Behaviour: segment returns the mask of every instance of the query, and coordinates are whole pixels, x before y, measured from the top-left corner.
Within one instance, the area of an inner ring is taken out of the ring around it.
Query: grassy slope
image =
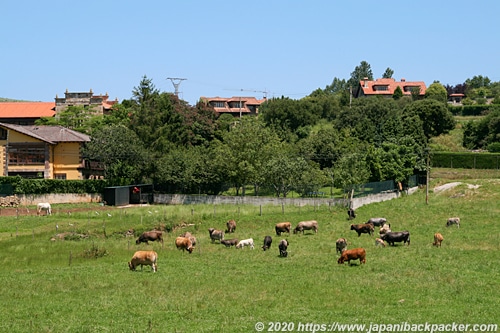
[[[258,207],[193,206],[187,207],[159,206],[110,210],[111,216],[85,212],[68,215],[61,206],[52,217],[2,217],[0,240],[1,260],[4,268],[0,273],[2,300],[0,307],[0,329],[11,332],[143,332],[253,332],[255,322],[278,322],[311,323],[398,323],[404,321],[412,323],[498,323],[499,235],[499,180],[480,179],[466,182],[481,185],[478,189],[469,189],[466,184],[439,194],[430,193],[429,204],[425,205],[425,191],[394,200],[358,208],[356,223],[362,223],[370,217],[385,216],[394,230],[410,230],[411,246],[376,248],[372,237],[363,234],[359,239],[349,226],[344,209],[330,211],[327,207],[286,207],[284,215],[279,207],[263,207],[262,217]],[[156,225],[182,222],[195,225],[166,235],[164,248],[159,244],[135,246],[134,241],[118,234],[130,228],[147,229]],[[207,227],[223,228],[225,221],[234,217],[238,224],[234,237],[255,239],[256,249],[236,250],[209,243]],[[337,265],[334,242],[339,237],[347,237],[350,248],[363,247],[367,249],[367,265]],[[143,272],[130,272],[125,264],[136,249],[155,249],[159,254],[159,271],[154,275],[146,266]],[[278,237],[272,232],[275,223],[287,220],[295,225],[298,221],[315,218],[320,224],[319,233]],[[199,245],[192,255],[175,250],[174,238],[184,230],[190,230],[197,236]],[[57,223],[62,231],[92,232],[90,240],[49,242]],[[282,238],[289,238],[289,258],[278,258],[277,242]],[[95,259],[84,258],[83,254],[92,247],[107,251],[108,255]],[[461,228],[445,228],[446,218],[457,215],[463,219]],[[438,230],[444,235],[443,248],[432,248],[432,236]],[[271,251],[263,252],[260,248],[264,235],[274,236]]]

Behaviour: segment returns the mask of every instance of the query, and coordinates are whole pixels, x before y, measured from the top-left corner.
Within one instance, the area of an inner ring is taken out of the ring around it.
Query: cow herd
[[[410,245],[410,232],[406,230],[402,231],[392,231],[391,227],[386,218],[378,217],[376,218],[370,218],[366,223],[356,224],[351,224],[349,229],[355,231],[359,237],[364,233],[372,236],[375,232],[375,226],[379,228],[379,237],[375,239],[375,246],[386,247],[386,243],[390,246],[395,246],[396,242]],[[226,222],[226,230],[213,228],[208,228],[209,237],[212,244],[220,243],[229,248],[234,246],[237,249],[242,249],[246,247],[253,250],[255,246],[253,238],[225,238],[225,234],[233,234],[236,230],[236,220],[230,220]],[[366,263],[366,250],[363,248],[358,248],[348,249],[348,240],[343,237],[336,240],[336,253],[340,255],[337,261],[339,265],[356,260],[358,259],[361,265]],[[316,234],[318,233],[318,221],[299,221],[293,230],[290,222],[282,222],[275,224],[274,229],[277,236],[281,236],[283,233],[304,234],[306,230]],[[155,273],[157,269],[157,253],[153,251],[137,251],[128,264],[130,269],[135,270],[137,266],[149,265]],[[188,231],[175,238],[175,244],[177,249],[191,253],[194,251],[197,241],[195,237]],[[142,233],[137,239],[136,244],[152,242],[157,241],[163,243],[162,231],[153,230]],[[288,249],[289,243],[288,239],[281,239],[278,245],[279,257],[288,257]],[[265,251],[270,250],[274,239],[269,235],[264,236],[262,248]],[[439,232],[434,234],[434,240],[433,245],[440,247],[443,241],[443,236]],[[460,218],[455,217],[447,219],[446,227],[453,225],[460,226]],[[355,213],[351,208],[348,212],[350,221],[355,217]]]

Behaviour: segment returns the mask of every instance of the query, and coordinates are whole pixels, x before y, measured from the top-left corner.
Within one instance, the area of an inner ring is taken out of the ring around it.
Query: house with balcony
[[[254,97],[249,97],[237,96],[235,97],[226,98],[220,97],[201,97],[200,99],[204,102],[212,106],[217,114],[230,114],[236,117],[240,117],[244,115],[257,115],[259,108],[262,103],[266,101],[266,98],[261,99],[259,100]]]
[[[33,125],[25,126],[13,124],[0,123],[0,176],[14,176],[18,175],[24,178],[59,179],[77,180],[87,178],[85,174],[87,168],[81,154],[82,146],[91,140],[89,136],[61,126],[39,126]]]
[[[400,82],[392,78],[382,78],[374,80],[368,80],[368,78],[364,78],[363,80],[360,80],[359,85],[354,91],[354,98],[373,96],[381,96],[392,97],[398,86],[401,90],[404,96],[412,96],[412,91],[418,91],[419,96],[423,98],[425,96],[426,88],[426,84],[422,81],[407,81],[403,78]]]

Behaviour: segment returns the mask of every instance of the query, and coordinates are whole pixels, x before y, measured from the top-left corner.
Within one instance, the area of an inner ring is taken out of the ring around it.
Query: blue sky
[[[476,75],[488,76],[492,81],[500,81],[499,1],[336,1],[332,0],[304,1],[283,0],[147,1],[46,1],[8,0],[0,4],[0,97],[37,101],[53,101],[56,96],[63,97],[65,91],[78,92],[93,90],[94,94],[109,94],[110,98],[121,101],[132,97],[132,91],[146,74],[160,91],[173,92],[174,88],[168,77],[184,78],[179,87],[180,97],[193,105],[202,96],[210,97],[253,96],[261,99],[266,91],[269,98],[285,96],[298,99],[330,84],[334,78],[349,79],[351,71],[363,61],[370,63],[375,79],[381,77],[387,67],[394,69],[394,79],[404,78],[409,81],[423,81],[428,85],[437,80],[444,84],[456,85]]]

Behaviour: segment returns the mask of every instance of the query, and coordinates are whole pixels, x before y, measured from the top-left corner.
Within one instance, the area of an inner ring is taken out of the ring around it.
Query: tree
[[[289,192],[300,183],[302,176],[310,167],[305,159],[293,153],[293,149],[289,144],[283,143],[274,147],[274,152],[265,163],[261,171],[265,183],[272,185],[277,197],[281,196],[286,197]]]
[[[392,97],[393,97],[394,100],[398,100],[403,97],[403,93],[401,87],[399,86],[397,86],[394,92]]]
[[[335,186],[344,190],[344,193],[348,193],[355,185],[366,183],[370,177],[370,171],[366,162],[366,155],[358,152],[352,152],[342,155],[340,158],[335,164],[332,170],[332,174],[333,182]]]
[[[373,80],[373,75],[370,64],[369,64],[365,61],[361,61],[360,65],[356,66],[353,72],[351,72],[351,76],[347,83],[347,87],[351,87],[354,89],[358,87],[359,86],[359,82],[365,78],[369,80]]]
[[[383,75],[382,74],[382,78],[392,78],[394,73],[394,71],[390,68],[388,67],[385,71]]]
[[[149,161],[148,154],[139,138],[134,132],[122,125],[111,125],[100,128],[94,131],[90,141],[84,147],[82,153],[86,159],[103,163],[104,167],[105,177],[111,183],[117,185],[126,185],[143,182],[144,176],[148,174]]]
[[[416,101],[404,107],[403,113],[407,116],[416,115],[421,119],[424,133],[427,139],[444,134],[455,128],[456,121],[451,113],[448,109],[445,103],[439,102],[433,99],[425,99],[423,100]]]
[[[90,134],[93,127],[92,124],[102,121],[103,116],[99,115],[95,115],[95,111],[91,109],[86,108],[82,105],[78,105],[76,106],[69,106],[59,113],[54,117],[43,117],[35,122],[35,124],[40,125],[56,125],[61,126],[81,132],[86,134]]]
[[[216,150],[216,164],[224,168],[227,174],[228,180],[236,189],[237,196],[239,193],[239,189],[242,188],[242,195],[245,195],[245,185],[253,184],[257,193],[259,187],[263,180],[261,176],[261,171],[263,166],[273,153],[272,147],[278,144],[279,140],[276,134],[269,128],[265,127],[263,122],[259,119],[254,117],[243,117],[234,124],[229,131],[222,134],[222,141],[216,141],[212,144]]]
[[[447,91],[445,87],[437,81],[435,81],[428,87],[427,88],[425,94],[425,98],[429,99],[433,99],[443,103],[447,103],[448,97]]]

